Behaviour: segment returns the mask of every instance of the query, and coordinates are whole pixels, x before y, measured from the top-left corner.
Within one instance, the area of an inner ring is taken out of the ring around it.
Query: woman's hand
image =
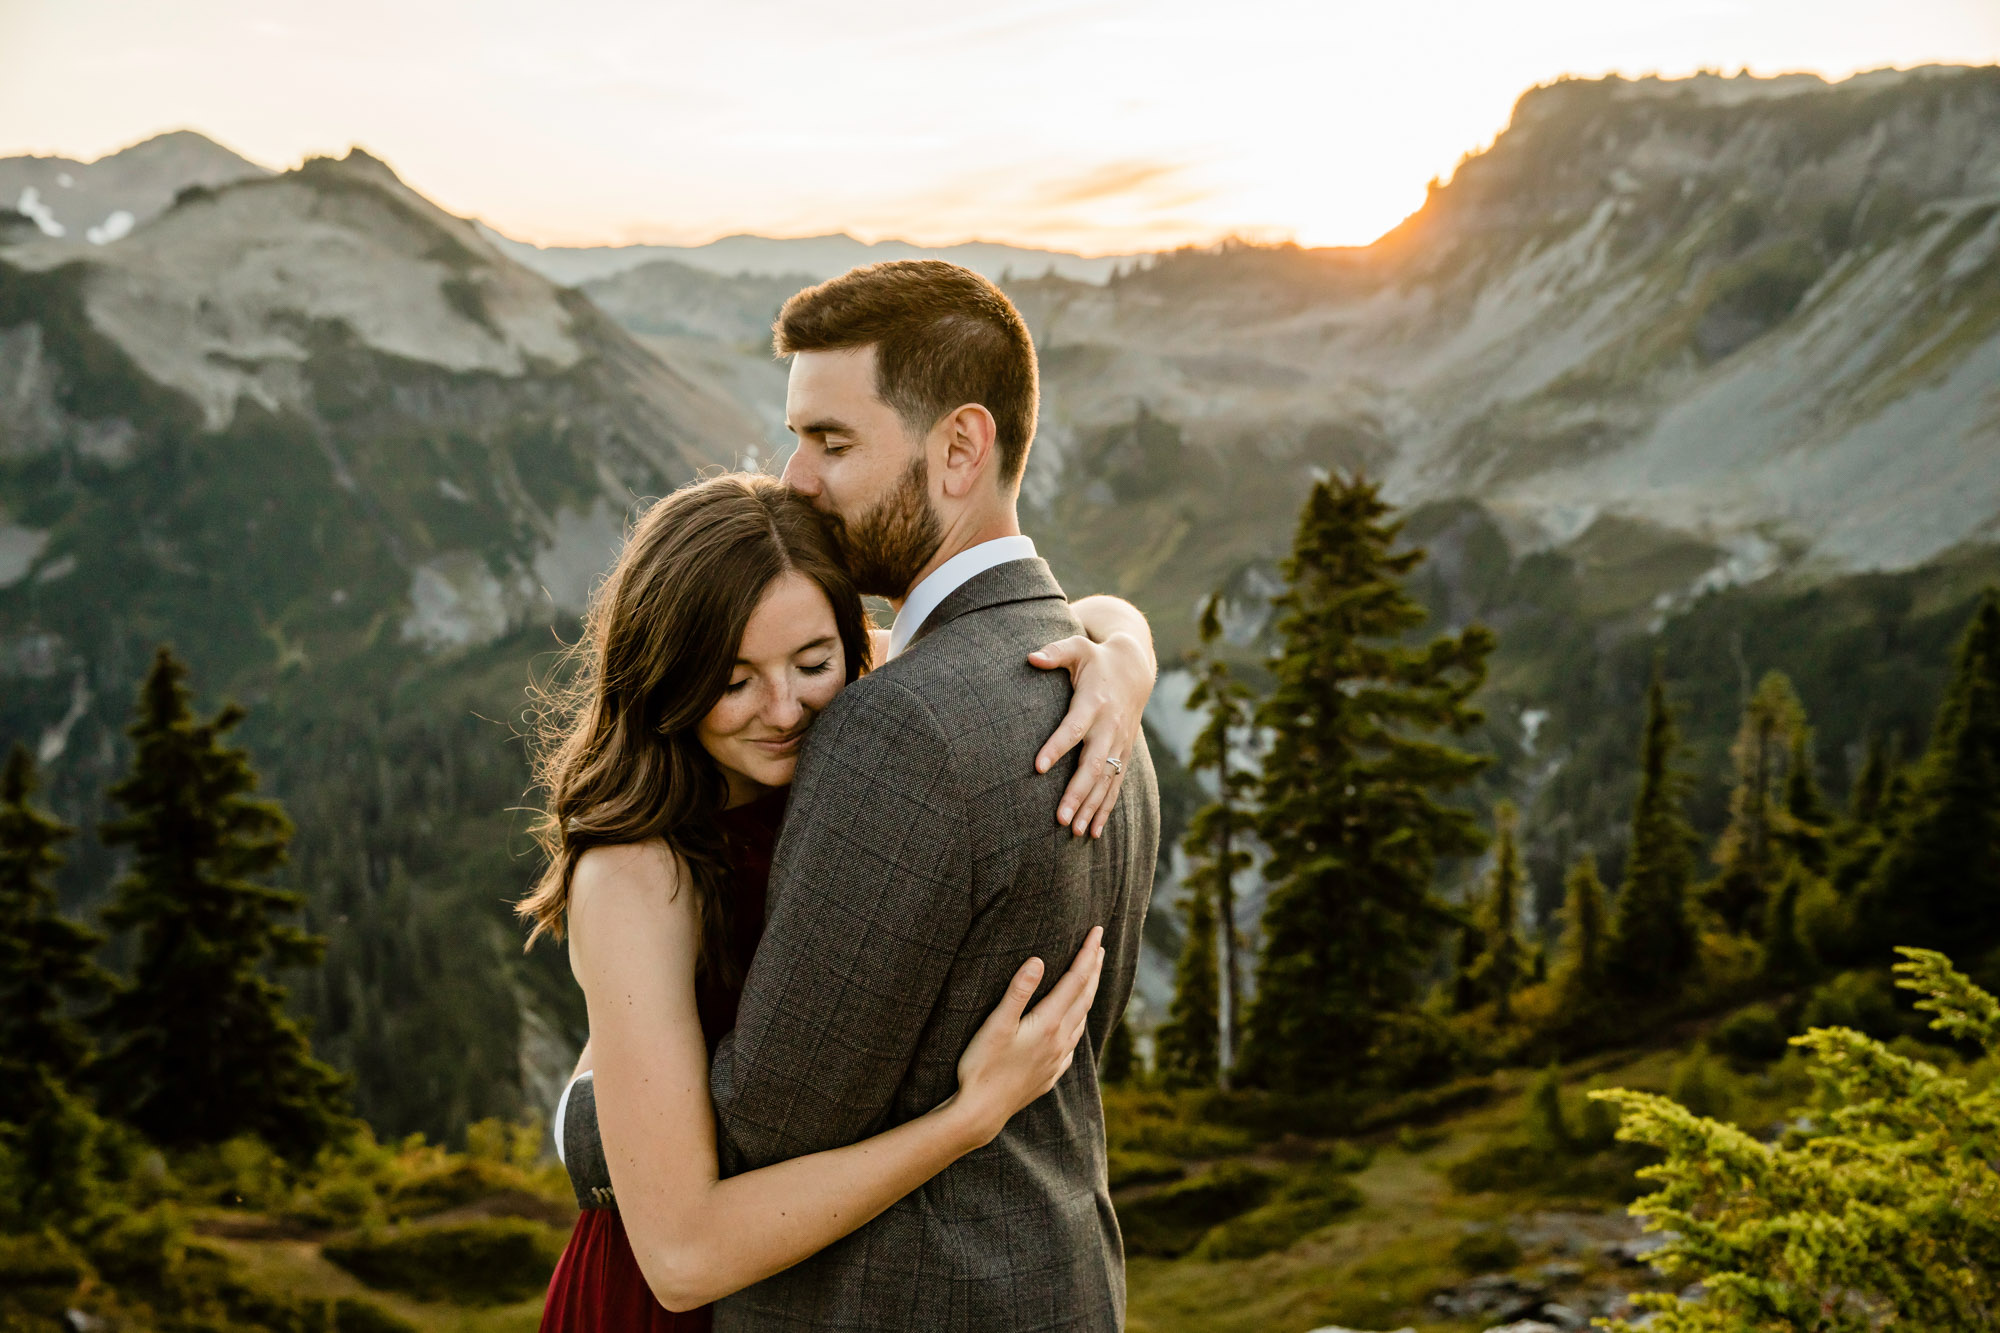
[[[1036,772],[1044,772],[1081,741],[1083,746],[1075,773],[1058,803],[1057,822],[1071,826],[1073,833],[1100,836],[1122,790],[1123,767],[1141,733],[1141,719],[1152,689],[1156,667],[1150,647],[1127,633],[1113,633],[1101,643],[1079,634],[1046,646],[1029,656],[1030,665],[1049,670],[1066,669],[1072,677],[1073,695],[1069,712],[1036,758]],[[1116,768],[1105,760],[1114,758],[1120,762]]]
[[[1022,1014],[1040,981],[1044,966],[1039,958],[1031,958],[1017,971],[999,1005],[977,1031],[958,1063],[959,1088],[943,1109],[964,1118],[968,1132],[981,1146],[997,1135],[1011,1116],[1053,1088],[1072,1063],[1098,988],[1105,952],[1101,944],[1103,927],[1093,928],[1066,974],[1032,1011]]]

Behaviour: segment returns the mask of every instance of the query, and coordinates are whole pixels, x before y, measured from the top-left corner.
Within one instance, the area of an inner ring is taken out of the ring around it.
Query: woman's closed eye
[[[800,669],[804,674],[816,676],[822,674],[831,668],[833,660],[830,656],[816,664],[808,665],[802,665]]]

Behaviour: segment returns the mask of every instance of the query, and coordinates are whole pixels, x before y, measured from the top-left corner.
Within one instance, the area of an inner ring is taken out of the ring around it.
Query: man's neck
[[[1005,537],[1022,535],[1015,504],[1009,502],[1003,509],[964,515],[958,523],[948,529],[943,540],[931,558],[911,580],[909,588],[902,597],[887,599],[894,610],[900,613],[909,593],[948,561],[963,552],[986,542]]]

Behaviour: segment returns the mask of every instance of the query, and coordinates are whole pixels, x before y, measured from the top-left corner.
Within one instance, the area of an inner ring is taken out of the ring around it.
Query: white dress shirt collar
[[[950,558],[911,589],[891,627],[888,657],[893,659],[905,649],[928,618],[949,595],[977,575],[1002,564],[1035,557],[1037,553],[1032,539],[1021,534],[989,540],[971,547]]]

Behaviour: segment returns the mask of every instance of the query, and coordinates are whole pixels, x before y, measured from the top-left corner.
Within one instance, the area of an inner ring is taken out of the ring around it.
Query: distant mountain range
[[[1718,764],[1742,679],[1786,663],[1815,711],[1833,786],[1864,730],[1921,736],[1939,646],[2000,542],[2000,68],[1929,68],[1851,78],[1567,80],[1525,94],[1508,129],[1389,237],[1356,249],[1231,246],[1120,262],[991,247],[939,251],[1004,279],[1042,353],[1044,403],[1023,520],[1072,588],[1124,593],[1150,612],[1169,663],[1189,644],[1198,599],[1225,588],[1233,649],[1253,672],[1269,594],[1310,479],[1355,466],[1383,479],[1432,553],[1422,590],[1446,624],[1481,617],[1502,632],[1483,741],[1501,757],[1488,791],[1522,801],[1536,884],[1551,891],[1575,846],[1616,854],[1640,683],[1659,643],[1700,705],[1687,719],[1697,761]],[[523,688],[602,570],[635,506],[714,464],[768,463],[783,449],[784,370],[769,355],[770,318],[797,286],[899,251],[840,238],[568,251],[525,247],[436,208],[365,152],[275,175],[185,132],[94,162],[0,160],[0,380],[0,733],[38,747],[64,817],[89,826],[122,759],[125,712],[152,643],[169,636],[193,662],[204,696],[250,703],[246,739],[302,829],[291,872],[334,942],[324,979],[300,999],[383,1131],[440,1130],[546,1102],[581,1033],[573,986],[552,950],[523,962],[504,906],[530,870],[521,831]],[[110,862],[86,841],[64,885],[74,906],[103,889]],[[1154,711],[1164,752],[1186,740],[1171,670]],[[1174,942],[1163,912],[1141,991],[1159,1003]],[[1199,796],[1163,762],[1175,810]]]
[[[749,235],[732,235],[700,246],[540,247],[506,238],[488,229],[495,242],[520,262],[557,281],[572,285],[613,277],[653,261],[669,260],[713,274],[758,278],[793,277],[819,282],[861,265],[903,258],[940,258],[977,271],[994,280],[1052,274],[1075,281],[1101,283],[1117,271],[1135,266],[1149,256],[1130,254],[1092,257],[983,241],[928,248],[892,238],[868,244],[845,234],[800,238],[772,238]]]

